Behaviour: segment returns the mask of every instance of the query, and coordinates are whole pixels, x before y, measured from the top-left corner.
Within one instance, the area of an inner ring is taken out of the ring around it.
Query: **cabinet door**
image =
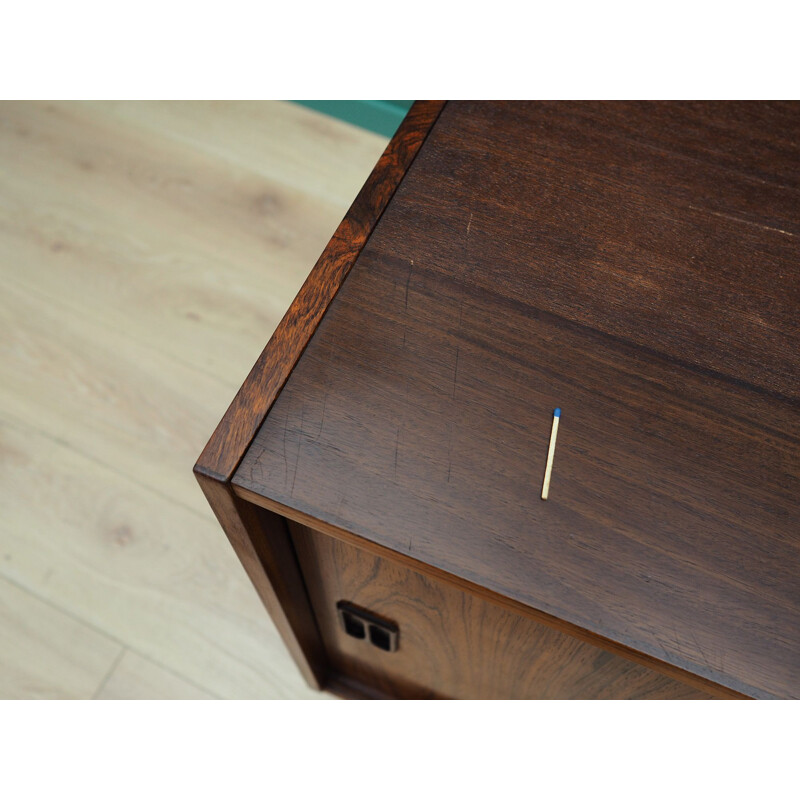
[[[385,696],[399,698],[530,699],[585,698],[662,698],[705,699],[711,695],[597,647],[586,643],[441,581],[291,521],[289,526],[333,673]],[[397,627],[397,647],[390,652],[385,649],[386,637],[369,633],[369,620],[386,621],[388,628]],[[336,606],[344,600],[357,616],[347,625]],[[357,615],[360,608],[366,612],[362,629]]]

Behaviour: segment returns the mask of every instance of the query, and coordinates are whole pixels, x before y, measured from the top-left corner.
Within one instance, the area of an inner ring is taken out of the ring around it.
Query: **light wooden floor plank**
[[[13,166],[0,171],[0,258],[9,275],[103,322],[238,387],[293,297],[364,179],[365,160],[338,176],[350,189],[334,204],[223,160],[212,160],[201,150],[126,124],[108,114],[79,112],[84,106],[29,104],[13,104],[14,115],[0,108],[0,163]],[[321,138],[310,164],[326,162],[332,148]],[[382,140],[368,152],[370,165],[379,156]],[[260,125],[264,142],[271,142],[269,125]],[[264,146],[261,164],[276,157]]]
[[[182,365],[160,351],[139,344],[124,331],[98,325],[90,314],[80,315],[61,303],[23,289],[11,276],[0,296],[0,360],[4,376],[0,386],[0,412],[66,443],[88,457],[121,471],[136,481],[188,507],[203,509],[197,502],[199,491],[190,468],[216,420],[216,411],[223,411],[231,397],[231,389],[201,372]]]
[[[242,103],[225,101],[210,103],[176,103],[156,101],[136,104],[122,102],[93,104],[105,117],[112,114],[132,125],[157,132],[183,144],[196,146],[202,150],[345,209],[360,189],[365,179],[360,173],[366,163],[369,171],[386,146],[387,138],[336,121],[295,104]]]
[[[80,699],[92,696],[122,652],[122,647],[116,642],[100,634],[32,595],[23,589],[0,577],[0,699]]]
[[[83,696],[325,697],[306,688],[191,475],[190,467],[383,149],[386,140],[288,103],[0,103],[0,479],[0,578],[9,597],[1,620],[0,697]],[[52,635],[59,615],[75,636]],[[63,680],[44,665],[64,661]]]
[[[48,437],[21,423],[6,421],[0,427],[0,505],[9,511],[0,518],[1,574],[77,618],[211,692],[227,698],[311,697],[230,548],[213,517],[185,507],[134,482],[125,475],[75,452],[67,443]]]
[[[184,679],[135,653],[127,650],[95,694],[95,699],[108,700],[188,700],[215,699],[212,695],[191,684]]]

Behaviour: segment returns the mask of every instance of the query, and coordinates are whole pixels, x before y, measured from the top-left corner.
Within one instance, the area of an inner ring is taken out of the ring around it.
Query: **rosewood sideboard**
[[[204,450],[194,470],[211,506],[308,683],[353,698],[790,698],[800,696],[800,105],[793,103],[620,103],[418,102],[412,107]],[[560,412],[547,500],[541,498],[555,408]]]

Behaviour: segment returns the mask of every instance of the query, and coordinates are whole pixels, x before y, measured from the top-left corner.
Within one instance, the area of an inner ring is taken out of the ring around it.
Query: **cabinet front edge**
[[[758,696],[750,687],[741,685],[736,688],[710,679],[696,673],[687,668],[662,660],[568,621],[539,610],[512,598],[504,596],[439,568],[383,546],[363,537],[258,494],[234,482],[230,485],[238,497],[310,528],[361,548],[378,556],[392,560],[416,571],[447,583],[469,593],[490,601],[513,612],[532,619],[564,633],[640,664],[720,698],[733,699],[751,699]]]

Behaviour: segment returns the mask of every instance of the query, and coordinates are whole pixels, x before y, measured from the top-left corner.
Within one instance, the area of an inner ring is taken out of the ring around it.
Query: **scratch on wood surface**
[[[712,669],[713,668],[700,645],[696,636],[694,632],[690,630],[690,634],[696,648],[704,663],[707,668]]]
[[[293,474],[293,479],[290,491],[290,497],[294,498],[293,497],[295,485],[298,469],[299,463],[299,459],[301,448],[302,443],[300,439],[298,439],[298,449],[296,457],[294,473]]]
[[[455,394],[458,375],[458,370],[460,354],[460,343],[457,342],[457,348],[454,372],[453,385],[451,396],[451,400],[455,398]],[[456,338],[460,337],[462,325],[464,301],[461,301],[459,309],[459,315],[458,326],[456,334]]]
[[[398,455],[399,445],[399,441],[400,427],[397,428],[395,449],[394,458],[394,474],[396,477],[397,471]]]
[[[410,266],[408,272],[407,279],[405,287],[405,310],[407,311],[408,307],[408,303],[409,287],[414,264],[413,260],[410,260]]]
[[[797,237],[797,234],[788,231],[745,219],[736,216],[714,211],[689,204],[690,209],[708,214],[758,228],[764,230],[780,233],[792,237]]]
[[[287,458],[286,441],[288,422],[288,410],[284,417],[283,444],[283,457],[285,473],[284,478],[284,486],[288,481],[288,467]]]
[[[450,482],[452,466],[452,425],[448,425],[448,469],[447,482],[449,485]]]
[[[668,651],[664,646],[663,642],[656,632],[652,625],[647,625],[647,629],[650,633],[654,641],[661,651],[663,655],[663,660],[669,662],[670,658],[670,655]]]
[[[328,393],[328,387],[326,383],[323,399],[323,405],[322,409],[321,420],[319,430],[314,440],[315,443],[319,441],[320,438],[323,431],[327,401]]]
[[[290,497],[293,497],[294,490],[299,464],[299,459],[301,452],[303,442],[304,430],[305,408],[305,403],[302,404],[300,428],[297,434],[298,440],[297,451],[295,459],[293,479],[290,491]]]

